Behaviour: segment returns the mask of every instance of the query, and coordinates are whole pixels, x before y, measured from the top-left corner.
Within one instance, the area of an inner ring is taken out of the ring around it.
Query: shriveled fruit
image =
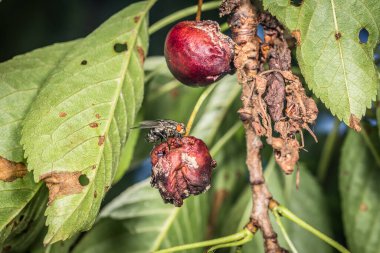
[[[232,71],[234,52],[234,42],[227,36],[220,32],[220,28],[217,22],[208,20],[206,21],[184,21],[177,24],[171,29],[166,38],[164,51],[167,64],[171,72],[178,80],[187,85],[192,86],[205,86],[218,80],[228,73]]]
[[[171,203],[178,207],[183,205],[183,200],[191,195],[198,195],[210,188],[212,170],[216,167],[216,162],[213,160],[205,143],[201,140],[191,136],[186,136],[182,138],[171,138],[157,146],[152,150],[151,154],[152,172],[151,185],[158,189],[165,202]]]

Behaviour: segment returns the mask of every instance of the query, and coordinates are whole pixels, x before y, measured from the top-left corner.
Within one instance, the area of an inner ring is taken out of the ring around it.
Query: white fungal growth
[[[187,155],[189,154],[183,153],[181,155],[182,162],[188,166],[189,168],[194,169],[198,169],[199,167],[199,166],[196,160],[196,157],[191,156]]]

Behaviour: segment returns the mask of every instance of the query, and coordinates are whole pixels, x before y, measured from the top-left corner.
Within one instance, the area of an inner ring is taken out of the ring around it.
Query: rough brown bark
[[[236,44],[234,62],[237,72],[239,82],[242,86],[242,92],[241,97],[242,103],[242,107],[239,112],[245,128],[247,148],[247,157],[246,162],[250,175],[250,181],[252,189],[252,193],[253,205],[251,215],[251,224],[262,231],[264,242],[265,252],[284,252],[277,242],[277,235],[274,231],[269,218],[268,210],[268,206],[272,196],[267,187],[263,174],[260,152],[262,148],[262,144],[260,136],[268,133],[268,127],[270,127],[270,121],[263,124],[267,126],[261,127],[262,122],[269,120],[260,112],[265,111],[261,102],[260,86],[258,81],[256,81],[256,77],[259,66],[259,41],[256,35],[256,31],[258,23],[258,17],[256,11],[249,0],[226,0],[222,2],[221,11],[221,15],[231,15],[229,22],[232,32],[232,37]]]

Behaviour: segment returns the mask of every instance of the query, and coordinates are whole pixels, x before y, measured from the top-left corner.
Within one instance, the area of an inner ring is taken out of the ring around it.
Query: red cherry
[[[228,73],[232,71],[234,52],[234,43],[232,39],[220,32],[220,28],[217,22],[208,20],[206,21],[184,21],[177,24],[170,30],[166,38],[164,51],[167,64],[172,74],[181,82],[190,86],[206,86],[220,79]]]

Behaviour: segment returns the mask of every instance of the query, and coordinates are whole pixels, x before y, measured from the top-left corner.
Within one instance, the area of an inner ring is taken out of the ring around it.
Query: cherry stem
[[[222,237],[216,239],[188,244],[177,246],[170,248],[154,251],[154,253],[164,253],[179,252],[183,252],[184,250],[188,250],[198,248],[208,247],[218,245],[220,244],[224,246],[229,243],[234,242],[239,242],[239,246],[240,245],[252,239],[253,235],[252,232],[245,228],[237,233],[228,236]]]
[[[202,10],[203,0],[198,0],[198,7],[196,16],[196,20],[198,23],[201,19],[201,14]]]
[[[229,248],[241,246],[247,243],[253,239],[254,234],[250,232],[247,232],[247,236],[244,238],[238,241],[230,242],[224,244],[220,244],[212,247],[209,249],[208,249],[207,253],[213,253],[218,249],[225,248]]]
[[[197,10],[197,6],[195,5],[184,9],[182,9],[169,15],[150,26],[148,31],[150,35],[151,35],[170,24],[188,16],[195,14]],[[216,9],[220,6],[220,1],[212,1],[205,3],[202,7],[203,11],[206,11]]]
[[[279,215],[284,217],[295,223],[304,229],[308,231],[342,253],[350,253],[350,251],[348,250],[343,246],[334,240],[315,228],[310,225],[301,219],[284,206],[280,205],[277,203],[273,204],[275,205],[270,205],[270,209],[275,213],[279,214]]]
[[[292,253],[298,253],[298,252],[290,238],[281,220],[279,213],[274,211],[273,213],[275,217],[275,219],[284,237],[284,238],[288,245],[291,250]]]
[[[187,136],[189,135],[196,116],[203,103],[208,96],[213,90],[216,86],[217,85],[212,85],[203,91],[203,92],[196,103],[188,121],[186,129],[186,133],[185,136]]]

